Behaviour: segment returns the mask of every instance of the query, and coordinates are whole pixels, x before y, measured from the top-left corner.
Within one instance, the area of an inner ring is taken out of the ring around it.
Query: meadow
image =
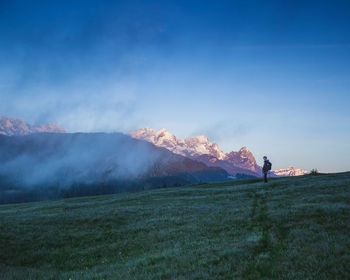
[[[251,179],[221,183],[205,183],[194,185],[118,194],[76,198],[30,203],[0,205],[0,279],[124,279],[335,279],[350,279],[350,172],[344,173],[271,179],[268,184],[263,184],[261,179]]]

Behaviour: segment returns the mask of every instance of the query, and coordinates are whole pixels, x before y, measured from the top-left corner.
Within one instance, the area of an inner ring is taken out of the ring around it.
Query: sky
[[[165,128],[179,138],[205,134],[226,153],[246,146],[251,150],[260,165],[264,154],[270,158],[274,168],[285,168],[292,165],[298,168],[335,172],[350,171],[350,1],[223,1],[206,0],[165,1],[146,0],[110,1],[96,0],[52,1],[0,0],[0,116],[22,119],[32,124],[57,123],[70,132],[120,131],[125,133],[141,127]]]

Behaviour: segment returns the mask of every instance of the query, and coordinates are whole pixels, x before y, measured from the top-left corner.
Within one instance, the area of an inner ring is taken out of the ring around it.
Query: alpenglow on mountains
[[[18,135],[27,135],[35,133],[49,132],[54,133],[65,133],[65,131],[61,126],[54,124],[31,125],[20,119],[8,118],[4,117],[0,117],[0,135],[5,135],[9,136]]]
[[[233,176],[241,174],[256,176],[261,176],[261,167],[257,164],[253,154],[249,151],[247,147],[243,147],[238,151],[233,151],[229,153],[224,153],[216,143],[211,143],[207,136],[202,136],[190,137],[183,139],[179,139],[165,129],[157,130],[150,128],[141,128],[130,133],[131,137],[149,142],[156,146],[164,148],[174,153],[203,163],[208,166],[215,167],[220,167]],[[20,119],[9,118],[5,117],[0,117],[0,135],[13,136],[20,136],[38,133],[65,133],[65,130],[60,126],[56,124],[51,124],[31,125]],[[296,169],[290,167],[285,169],[274,170],[271,174],[273,176],[297,176],[306,174],[310,172],[300,169]]]
[[[157,130],[150,128],[142,128],[129,133],[133,138],[145,140],[152,143],[157,146],[165,148],[177,154],[179,154],[204,163],[209,166],[213,166],[220,167],[226,170],[229,174],[234,175],[238,173],[256,176],[261,174],[261,168],[257,163],[252,153],[245,147],[241,148],[238,152],[224,153],[216,143],[211,143],[206,136],[189,137],[184,139],[179,139],[165,129]]]
[[[243,147],[238,151],[233,151],[229,153],[224,153],[216,143],[211,143],[207,136],[202,136],[190,137],[183,139],[179,139],[164,128],[158,131],[152,128],[141,128],[129,133],[133,138],[140,139],[150,142],[159,147],[165,148],[175,153],[204,163],[209,166],[221,167],[233,176],[239,174],[243,174],[255,176],[261,176],[261,167],[256,162],[255,158],[247,147]],[[292,166],[286,169],[276,170],[272,172],[272,176],[296,176],[306,174],[310,172],[300,169],[294,169]]]

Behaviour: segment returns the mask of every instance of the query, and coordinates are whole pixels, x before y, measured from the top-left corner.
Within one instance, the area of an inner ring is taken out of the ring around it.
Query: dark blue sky
[[[267,153],[275,163],[274,167],[281,168],[292,164],[305,169],[317,168],[327,171],[349,170],[350,144],[350,112],[350,1],[344,1],[96,1],[30,1],[0,0],[0,115],[22,118],[31,123],[57,122],[70,131],[127,131],[139,127],[166,128],[179,137],[206,134],[227,152],[247,145],[258,158]]]

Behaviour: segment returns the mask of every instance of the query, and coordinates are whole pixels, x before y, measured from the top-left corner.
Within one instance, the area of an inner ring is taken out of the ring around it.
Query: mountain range
[[[311,172],[301,169],[297,169],[292,166],[289,167],[285,169],[281,169],[275,170],[273,171],[275,175],[280,177],[283,176],[299,176],[308,174]]]
[[[218,144],[210,142],[208,137],[202,136],[189,137],[184,139],[179,139],[164,128],[158,131],[152,128],[141,128],[129,133],[133,138],[145,140],[152,143],[156,146],[165,148],[175,153],[204,163],[209,166],[214,166],[222,168],[227,171],[230,175],[235,176],[238,174],[243,174],[255,176],[261,176],[261,172],[262,168],[258,165],[252,153],[247,147],[243,147],[238,151],[233,151],[229,153],[225,153],[219,148]],[[288,167],[290,168],[271,171],[271,176],[295,176],[304,175],[310,172],[300,169],[294,169],[294,167]]]
[[[215,166],[223,168],[231,175],[242,174],[257,176],[261,174],[261,167],[257,164],[253,155],[247,147],[242,147],[239,151],[235,152],[225,153],[219,148],[218,144],[210,142],[207,136],[202,136],[190,137],[183,139],[179,139],[165,129],[157,130],[150,128],[141,128],[129,133],[133,138],[145,140],[152,143],[156,146],[166,148],[174,153],[179,154],[204,163],[209,166]]]
[[[253,154],[247,147],[243,147],[238,151],[233,151],[229,153],[224,153],[216,143],[211,143],[207,136],[200,136],[190,137],[183,139],[179,139],[174,135],[165,129],[157,131],[152,128],[141,128],[129,133],[132,138],[147,141],[158,147],[164,148],[175,154],[197,161],[201,162],[210,167],[218,167],[223,169],[232,176],[243,174],[251,176],[261,176],[261,166],[258,165]],[[36,133],[65,133],[65,131],[61,126],[54,124],[31,125],[22,120],[0,117],[0,135],[16,136],[17,135],[28,135]],[[288,168],[275,170],[271,172],[271,176],[294,176],[303,175],[310,172],[300,169],[295,169],[293,166]]]
[[[32,125],[31,125],[20,119],[8,118],[4,117],[0,117],[0,135],[6,135],[10,136],[15,135],[26,135],[36,133],[48,132],[51,133],[55,132],[58,133],[65,133],[64,129],[58,125],[54,124]]]

